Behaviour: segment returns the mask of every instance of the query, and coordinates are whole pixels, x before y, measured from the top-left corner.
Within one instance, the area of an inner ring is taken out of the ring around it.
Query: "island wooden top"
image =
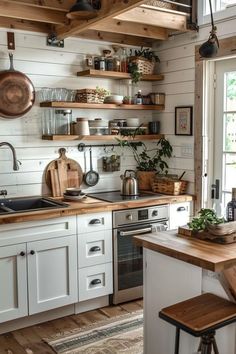
[[[69,205],[68,207],[62,208],[48,209],[37,211],[8,214],[4,214],[0,215],[0,224],[5,224],[38,220],[42,220],[60,217],[92,213],[109,211],[126,209],[159,205],[164,204],[170,204],[180,202],[192,201],[194,196],[188,195],[170,196],[166,195],[164,196],[159,196],[155,198],[135,200],[136,201],[128,201],[113,203],[105,202],[92,198],[88,197],[79,201],[68,202],[64,200],[61,200]]]
[[[169,231],[165,232],[159,232],[155,234],[146,234],[142,236],[136,236],[134,237],[136,245],[141,246],[150,250],[158,252],[165,255],[211,271],[218,272],[233,266],[236,265],[236,243],[224,245],[219,244],[208,241],[205,241],[182,236],[178,236],[176,231]]]

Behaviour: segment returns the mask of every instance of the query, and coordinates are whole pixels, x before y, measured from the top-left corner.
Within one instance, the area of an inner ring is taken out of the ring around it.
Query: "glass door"
[[[213,186],[212,195],[214,204],[213,205],[218,213],[223,215],[228,201],[231,200],[231,192],[233,187],[236,187],[236,59],[229,60],[224,60],[216,62],[215,69],[215,107],[214,142],[214,147],[213,180]],[[219,195],[217,195],[217,188],[219,184]]]

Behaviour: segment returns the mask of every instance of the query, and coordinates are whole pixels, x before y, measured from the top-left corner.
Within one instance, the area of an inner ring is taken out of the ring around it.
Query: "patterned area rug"
[[[84,327],[80,330],[66,335],[60,334],[53,338],[44,339],[47,344],[58,354],[116,354],[120,353],[135,354],[143,354],[143,315],[142,310],[134,313],[99,322],[94,325]]]

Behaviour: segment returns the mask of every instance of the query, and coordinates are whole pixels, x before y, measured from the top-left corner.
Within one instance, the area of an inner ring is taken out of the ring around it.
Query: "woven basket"
[[[150,0],[145,4],[148,5],[158,7],[160,7],[168,9],[175,10],[177,9],[177,5],[170,3],[165,2],[158,0]]]
[[[139,72],[145,75],[149,75],[154,73],[155,65],[155,61],[151,61],[145,58],[141,57],[130,57],[130,61],[133,63],[137,64]]]
[[[99,95],[96,91],[96,89],[79,89],[81,90],[77,90],[75,101],[76,99],[76,102],[85,103],[103,103],[105,98],[105,95]]]
[[[188,181],[182,181],[170,179],[158,178],[156,177],[152,184],[152,191],[156,193],[159,193],[171,195],[176,195],[185,194],[187,189],[188,183]]]

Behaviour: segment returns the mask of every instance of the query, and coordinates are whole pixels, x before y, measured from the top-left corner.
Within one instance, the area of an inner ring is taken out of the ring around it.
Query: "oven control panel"
[[[113,226],[114,228],[125,225],[134,224],[145,222],[151,222],[155,221],[168,220],[169,218],[169,205],[157,205],[159,206],[148,207],[133,209],[119,211],[115,211],[113,214]]]

